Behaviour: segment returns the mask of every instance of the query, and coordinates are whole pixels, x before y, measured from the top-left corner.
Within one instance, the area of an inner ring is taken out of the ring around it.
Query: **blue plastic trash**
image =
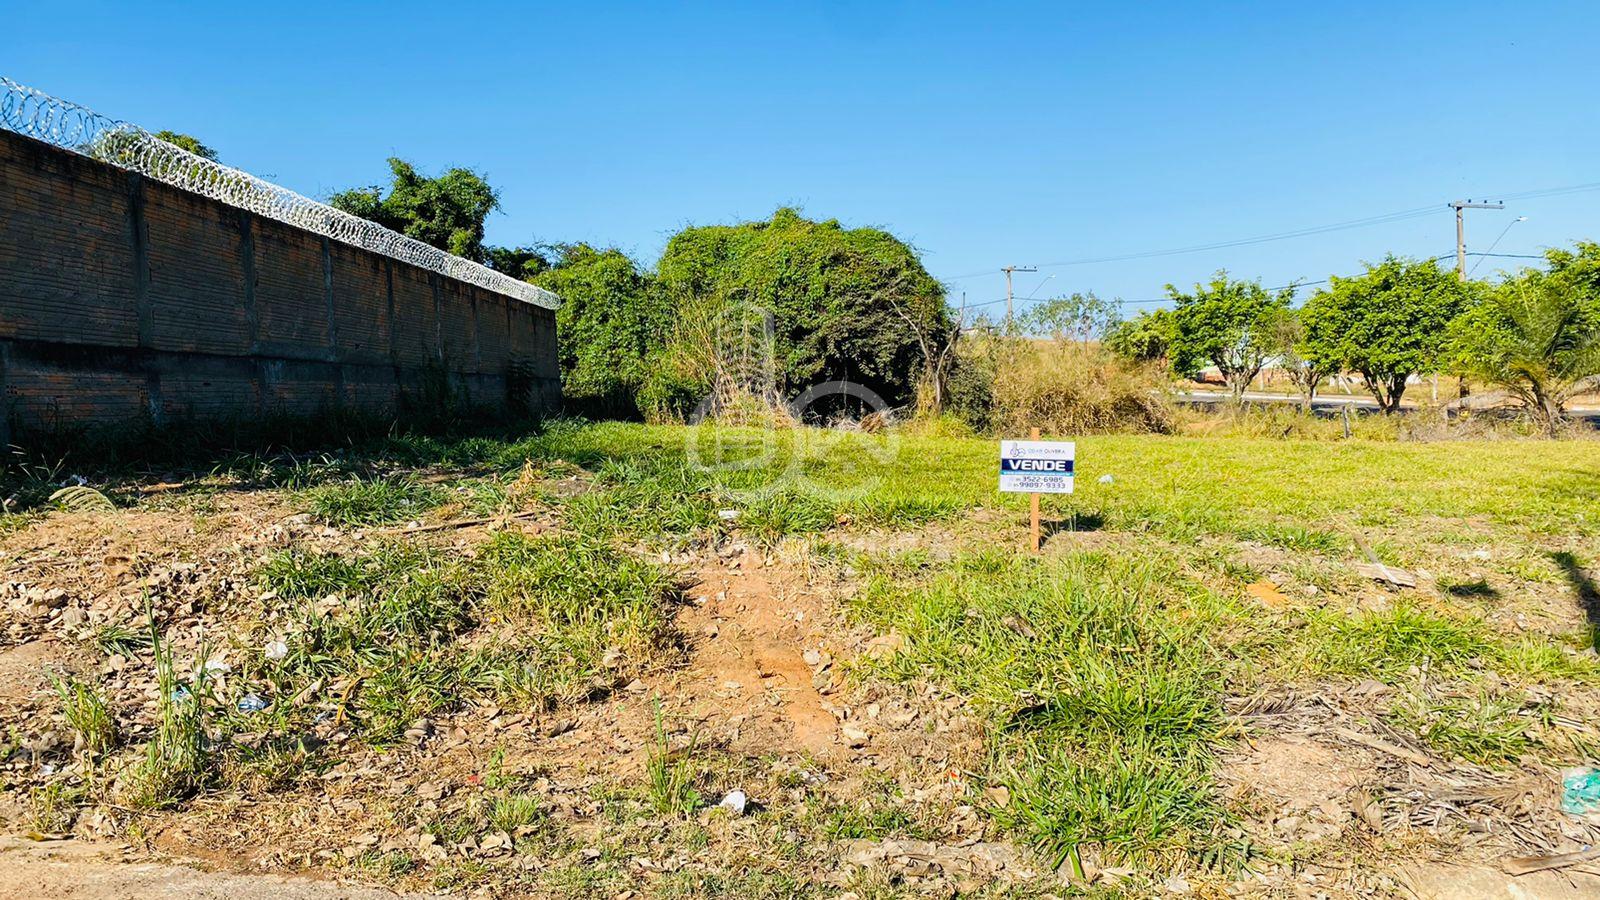
[[[1600,814],[1600,769],[1589,767],[1579,767],[1563,771],[1563,785],[1561,808],[1566,813],[1579,816]]]

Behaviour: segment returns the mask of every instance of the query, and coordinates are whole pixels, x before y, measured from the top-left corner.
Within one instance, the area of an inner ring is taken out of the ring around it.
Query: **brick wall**
[[[477,405],[503,404],[513,386],[524,386],[533,409],[553,409],[560,400],[554,312],[286,225],[0,129],[0,385],[5,429],[112,424],[148,416],[159,423],[188,418],[247,418],[276,412],[307,414],[338,405],[378,412],[393,411],[401,391],[418,392],[424,379],[446,372],[454,389]]]

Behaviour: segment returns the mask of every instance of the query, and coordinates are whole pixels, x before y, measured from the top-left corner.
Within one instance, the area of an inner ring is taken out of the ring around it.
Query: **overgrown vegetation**
[[[1580,243],[1575,251],[1549,250],[1549,271],[1527,269],[1485,294],[1452,324],[1450,353],[1456,370],[1511,392],[1546,433],[1554,436],[1565,421],[1566,406],[1575,394],[1595,388],[1600,376],[1600,243]]]
[[[1238,732],[1227,701],[1281,684],[1383,682],[1396,694],[1371,714],[1440,756],[1496,767],[1552,750],[1543,743],[1553,706],[1529,705],[1517,685],[1561,686],[1563,698],[1587,698],[1600,667],[1578,649],[1584,636],[1502,630],[1494,585],[1570,578],[1584,563],[1529,549],[1595,537],[1592,442],[1431,445],[1248,438],[1087,435],[1079,439],[1079,493],[1043,502],[1052,545],[1041,559],[1018,553],[1026,499],[993,493],[993,444],[944,421],[888,433],[556,422],[537,432],[440,436],[391,432],[326,453],[231,458],[210,479],[286,492],[323,521],[358,523],[455,515],[404,499],[425,470],[443,499],[496,513],[547,508],[559,524],[535,535],[508,529],[457,546],[376,537],[321,546],[302,540],[257,562],[250,610],[229,636],[228,677],[213,681],[204,647],[186,668],[173,660],[167,635],[101,625],[81,638],[159,673],[154,717],[121,735],[104,732],[115,698],[88,681],[59,683],[62,716],[77,734],[95,779],[50,781],[30,795],[36,820],[64,831],[80,807],[107,798],[134,810],[185,810],[193,796],[223,791],[266,804],[275,794],[309,790],[354,753],[395,754],[482,705],[546,722],[680,663],[678,563],[738,544],[771,561],[797,561],[847,585],[856,621],[895,639],[898,651],[849,668],[848,686],[897,681],[975,715],[982,743],[957,801],[979,810],[986,837],[1039,846],[1049,862],[1129,861],[1142,870],[1203,872],[1222,880],[1263,861],[1221,785],[1220,760]],[[772,835],[744,887],[791,878],[805,897],[804,865],[842,840],[951,839],[925,798],[900,793],[890,772],[854,807],[815,787],[809,768],[764,788],[740,824],[709,807],[732,786],[750,790],[767,764],[701,740],[694,716],[680,716],[666,695],[625,779],[595,789],[600,838],[579,840],[542,800],[537,776],[506,776],[499,761],[450,778],[465,794],[435,807],[408,807],[375,829],[414,829],[447,846],[506,833],[517,845],[506,858],[551,860],[594,844],[602,855],[537,876],[537,885],[631,885],[620,833],[670,834],[691,856],[734,833]],[[347,861],[369,876],[439,887],[521,870],[450,850],[444,860],[373,845]],[[1390,564],[1436,571],[1439,589],[1366,598],[1348,570],[1360,539]],[[1105,352],[1067,327],[1047,341],[1017,338],[1017,345],[1102,365]],[[1243,590],[1272,570],[1288,594],[1314,588],[1316,599],[1266,609]],[[615,698],[619,708],[645,700],[635,687]],[[1468,552],[1494,543],[1492,563]]]
[[[1118,303],[1080,292],[1041,302],[998,328],[958,320],[913,248],[886,231],[810,220],[786,207],[765,221],[685,228],[672,237],[655,266],[642,265],[619,250],[580,243],[509,248],[484,245],[484,223],[499,201],[484,177],[464,168],[425,178],[402,160],[390,159],[392,185],[343,191],[329,199],[335,206],[553,291],[565,299],[557,315],[564,395],[574,412],[678,422],[707,413],[751,421],[747,402],[787,415],[786,404],[816,385],[845,380],[858,386],[855,401],[832,397],[801,416],[863,415],[885,405],[935,417],[950,410],[979,430],[1017,427],[1014,419],[1034,414],[1037,424],[1101,430],[1166,431],[1171,425],[1152,389],[1128,383],[1130,373],[1166,370],[1190,379],[1213,367],[1238,403],[1247,386],[1269,366],[1297,387],[1307,413],[1323,380],[1343,372],[1357,373],[1384,413],[1398,412],[1410,380],[1420,375],[1455,374],[1509,390],[1549,435],[1560,429],[1568,400],[1600,378],[1600,251],[1594,243],[1549,253],[1550,271],[1525,270],[1497,285],[1461,280],[1434,261],[1388,257],[1356,276],[1336,276],[1295,309],[1296,285],[1271,290],[1223,272],[1188,291],[1167,285],[1174,310],[1149,310],[1123,321]],[[1056,353],[996,362],[995,332],[1102,344],[1128,367],[1099,362],[1064,372]],[[1071,395],[1040,410],[1040,397],[1018,398],[1016,388],[1029,380],[1015,372],[1033,372],[1040,396]]]

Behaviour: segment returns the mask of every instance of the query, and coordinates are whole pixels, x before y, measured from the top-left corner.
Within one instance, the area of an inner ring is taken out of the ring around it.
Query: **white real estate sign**
[[[1003,440],[1000,449],[1000,465],[999,490],[1003,492],[1044,493],[1073,493],[1074,480],[1075,442],[1066,441]]]

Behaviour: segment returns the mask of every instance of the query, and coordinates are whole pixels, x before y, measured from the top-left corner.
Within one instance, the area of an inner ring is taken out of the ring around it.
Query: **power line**
[[[1467,253],[1467,256],[1479,256],[1483,258],[1510,259],[1545,259],[1541,253]],[[1173,298],[1162,296],[1162,298],[1152,298],[1130,299],[1116,298],[1111,303],[1119,303],[1125,306],[1146,306],[1153,303],[1173,303]],[[1332,279],[1319,279],[1308,282],[1292,282],[1264,289],[1270,293],[1288,288],[1307,288],[1328,283]],[[987,306],[996,306],[1006,302],[1003,296],[999,299],[988,299],[982,303],[967,303],[962,309],[983,309]],[[1426,259],[1432,263],[1437,263],[1443,259],[1450,259],[1455,253],[1441,253]],[[1031,301],[1035,298],[1021,298]]]
[[[1432,205],[1345,221],[1240,239],[1184,247],[1081,258],[1039,264],[1039,268],[1068,266],[1142,259],[1237,247],[1402,221],[1437,214],[1439,206]],[[1512,193],[1488,195],[1505,200],[1519,200],[1536,199],[1600,190],[1600,181]],[[996,270],[984,270],[950,277],[947,281],[961,280],[995,274]]]

